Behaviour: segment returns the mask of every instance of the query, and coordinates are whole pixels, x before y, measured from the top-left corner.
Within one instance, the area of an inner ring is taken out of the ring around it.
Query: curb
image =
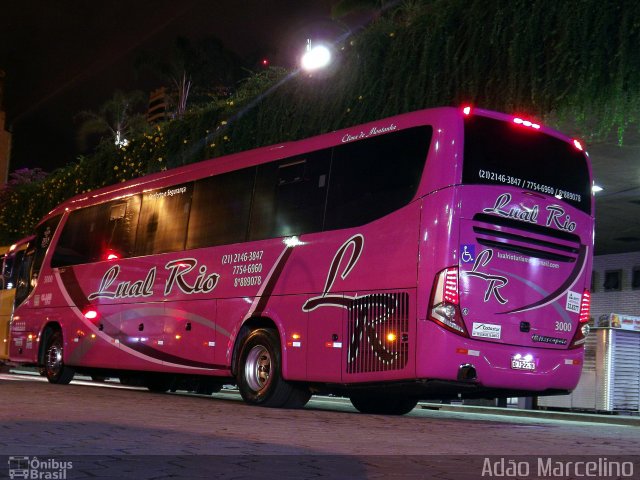
[[[419,402],[418,408],[443,411],[444,412],[470,413],[474,414],[497,415],[516,417],[547,419],[567,421],[597,423],[640,427],[640,417],[627,415],[581,413],[544,410],[527,410],[512,408],[489,407],[462,405],[455,405]]]

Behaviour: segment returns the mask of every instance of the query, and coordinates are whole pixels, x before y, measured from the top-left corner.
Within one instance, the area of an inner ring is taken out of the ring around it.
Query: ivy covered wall
[[[386,11],[364,30],[335,45],[335,61],[329,70],[315,75],[271,69],[249,78],[229,100],[194,107],[183,118],[158,125],[134,138],[124,150],[104,142],[93,155],[81,157],[40,182],[14,186],[0,192],[0,244],[10,243],[29,233],[40,218],[61,201],[73,195],[155,171],[255,147],[297,139],[420,108],[468,103],[495,110],[524,113],[592,142],[614,133],[621,142],[626,128],[637,128],[640,92],[640,2],[629,0],[493,0],[408,0]]]

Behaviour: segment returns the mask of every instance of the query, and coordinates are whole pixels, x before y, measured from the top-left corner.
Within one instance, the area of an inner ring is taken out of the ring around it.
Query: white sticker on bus
[[[472,335],[474,337],[486,338],[499,339],[501,338],[501,325],[498,325],[473,322]]]
[[[567,295],[566,310],[575,313],[580,313],[581,296],[578,292],[569,291]]]

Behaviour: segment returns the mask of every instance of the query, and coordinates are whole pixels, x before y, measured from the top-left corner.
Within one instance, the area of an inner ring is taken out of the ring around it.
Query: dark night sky
[[[1,2],[0,7],[0,68],[6,71],[4,107],[13,136],[11,170],[23,167],[40,167],[50,171],[76,158],[74,116],[81,110],[96,109],[108,99],[116,89],[127,91],[137,89],[148,91],[160,85],[158,79],[137,76],[132,64],[140,51],[167,51],[177,35],[197,39],[213,35],[222,40],[225,46],[243,56],[268,52],[273,64],[292,66],[303,47],[306,38],[335,37],[343,30],[330,16],[332,0],[239,0],[228,2],[209,0],[148,0],[93,2],[82,0],[24,0],[20,2]]]

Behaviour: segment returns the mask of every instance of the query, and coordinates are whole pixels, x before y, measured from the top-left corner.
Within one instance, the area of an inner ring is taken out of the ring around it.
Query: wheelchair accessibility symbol
[[[469,263],[473,263],[475,260],[475,245],[461,245],[461,251],[460,255],[461,263],[465,264]]]

